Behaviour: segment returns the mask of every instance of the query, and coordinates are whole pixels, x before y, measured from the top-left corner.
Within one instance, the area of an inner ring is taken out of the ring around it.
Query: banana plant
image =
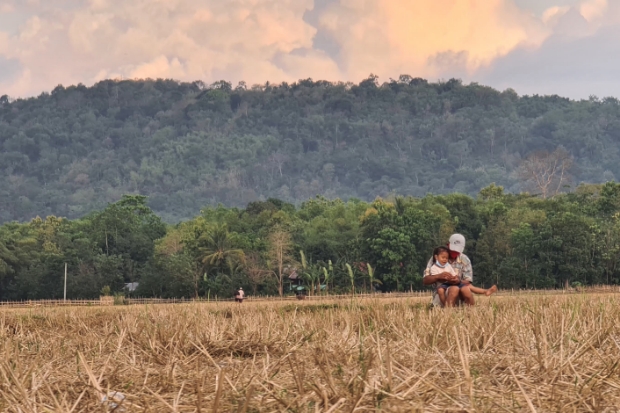
[[[323,272],[324,276],[324,280],[327,294],[329,291],[329,283],[332,279],[333,277],[333,267],[332,262],[330,259],[328,262],[328,267],[322,267]]]
[[[303,271],[302,276],[304,280],[308,282],[309,286],[309,293],[312,294],[315,290],[315,284],[317,281],[320,285],[320,276],[315,269],[310,266],[307,261],[303,250],[300,250],[301,262]]]
[[[353,270],[349,263],[344,264],[346,265],[347,270],[351,283],[352,289],[352,293],[354,296],[355,292],[355,286],[354,282],[355,280]]]
[[[371,293],[374,293],[374,288],[373,290],[374,284],[382,285],[381,284],[383,283],[379,280],[374,278],[374,270],[370,264],[368,263],[367,262],[368,277],[369,277]]]

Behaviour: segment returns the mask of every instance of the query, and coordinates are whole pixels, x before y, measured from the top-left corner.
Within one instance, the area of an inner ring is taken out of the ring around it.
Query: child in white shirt
[[[460,278],[460,276],[457,272],[448,261],[449,261],[449,252],[448,248],[444,247],[436,247],[433,253],[433,257],[434,263],[430,270],[430,275],[438,275],[443,273],[447,273],[451,274]],[[445,306],[446,302],[446,297],[445,293],[447,289],[452,285],[445,283],[437,286],[437,293],[441,301],[442,306]]]

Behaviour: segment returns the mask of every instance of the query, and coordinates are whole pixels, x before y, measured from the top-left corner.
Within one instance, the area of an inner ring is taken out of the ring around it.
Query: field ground
[[[477,307],[451,310],[428,310],[428,297],[417,298],[326,300],[315,302],[200,303],[165,305],[0,309],[0,410],[14,412],[112,412],[111,406],[100,401],[110,391],[122,392],[126,397],[115,411],[184,412],[241,412],[264,411],[321,412],[382,411],[466,412],[471,411],[550,412],[619,411],[620,401],[620,294],[591,294],[479,297]]]

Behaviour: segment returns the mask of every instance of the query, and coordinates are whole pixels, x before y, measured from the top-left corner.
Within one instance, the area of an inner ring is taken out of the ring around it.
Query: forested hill
[[[406,76],[381,84],[372,76],[359,84],[337,84],[305,80],[289,85],[236,86],[221,81],[209,86],[200,82],[182,83],[170,80],[144,81],[102,81],[90,88],[82,85],[57,88],[36,98],[12,100],[5,96],[0,98],[0,221],[23,220],[50,214],[73,218],[101,208],[128,193],[149,195],[149,205],[168,222],[195,216],[204,205],[220,203],[230,206],[243,206],[252,201],[272,197],[295,203],[321,193],[328,197],[372,199],[391,194],[422,196],[427,193],[459,192],[473,194],[493,181],[514,192],[522,189],[515,171],[529,154],[542,150],[552,151],[563,146],[574,159],[573,183],[610,181],[620,176],[620,104],[615,98],[574,101],[556,96],[519,96],[512,90],[501,92],[477,84],[465,85],[456,80],[434,83]]]

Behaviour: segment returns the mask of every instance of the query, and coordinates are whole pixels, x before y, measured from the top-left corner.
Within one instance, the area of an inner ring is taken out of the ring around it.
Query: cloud
[[[590,22],[594,20],[598,19],[603,16],[606,11],[608,7],[608,0],[589,0],[582,3],[579,8],[580,13],[586,20]]]
[[[521,0],[133,0],[0,0],[0,22],[17,22],[11,30],[0,24],[0,94],[27,96],[50,90],[58,84],[92,83],[105,78],[170,78],[211,82],[222,79],[252,83],[294,81],[303,78],[358,81],[375,72],[383,80],[405,73],[432,79],[451,77],[487,81],[494,85],[504,85],[511,75],[519,81],[510,87],[526,89],[538,84],[514,72],[514,66],[532,71],[541,62],[550,67],[557,61],[570,62],[572,48],[584,47],[582,39],[590,37],[591,54],[599,50],[616,50],[601,33],[611,33],[620,23],[620,8],[615,0],[584,0],[569,7],[565,0],[546,0],[549,9],[539,17],[518,6]],[[570,85],[565,85],[565,94],[576,95]]]
[[[586,98],[591,95],[620,97],[620,85],[617,81],[617,74],[620,70],[620,43],[616,41],[620,36],[620,5],[595,0],[584,2],[577,6],[565,10],[558,16],[554,17],[554,34],[545,40],[540,47],[527,50],[519,47],[507,55],[494,61],[492,65],[477,74],[477,80],[503,88],[515,88],[519,93],[532,94],[551,94],[568,95],[575,98]],[[582,10],[588,10],[587,17],[582,14]]]
[[[17,6],[19,12],[35,12],[13,36],[0,32],[0,52],[6,59],[18,59],[24,69],[20,80],[7,82],[0,77],[0,88],[14,95],[28,95],[52,88],[59,83],[91,83],[106,76],[116,75],[133,78],[158,77],[170,77],[186,80],[202,79],[208,81],[227,79],[254,82],[294,80],[301,74],[319,73],[337,79],[340,75],[335,65],[329,63],[321,53],[311,50],[316,29],[303,21],[303,15],[312,5],[312,0],[198,0],[136,0],[129,2],[122,0],[93,0],[88,3],[75,1],[49,0],[41,8],[30,5]],[[302,61],[294,52],[307,49]]]
[[[14,9],[13,5],[11,3],[5,2],[0,2],[0,14],[7,14],[13,11]]]
[[[542,17],[542,21],[546,24],[553,24],[557,22],[561,17],[571,10],[571,6],[553,6],[544,11]]]
[[[547,35],[547,29],[540,21],[517,8],[512,2],[503,0],[392,0],[388,2],[380,0],[342,0],[327,11],[321,19],[321,27],[329,32],[341,46],[344,70],[352,78],[368,75],[369,67],[381,74],[388,73],[396,75],[403,72],[424,76],[436,76],[456,59],[469,73],[489,63],[520,45],[536,45],[541,43]]]

